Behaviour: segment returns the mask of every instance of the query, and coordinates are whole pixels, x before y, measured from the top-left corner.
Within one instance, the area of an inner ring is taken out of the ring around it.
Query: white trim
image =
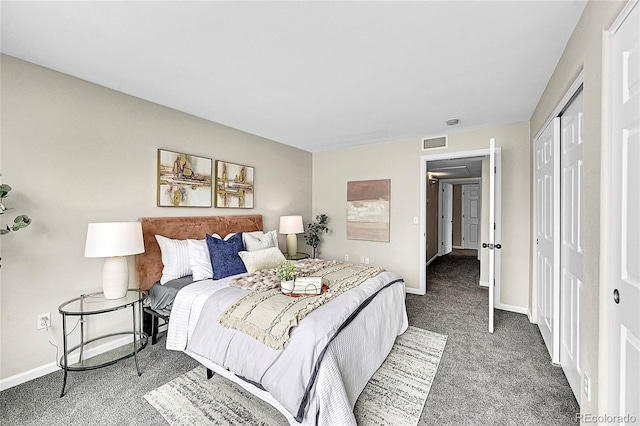
[[[526,314],[528,318],[530,323],[535,324],[537,324],[536,323],[533,318],[531,310],[527,308],[527,310]]]
[[[489,286],[489,282],[487,281],[479,281],[479,286],[488,288]]]
[[[501,310],[508,311],[516,313],[528,315],[528,309],[525,307],[521,307],[513,305],[504,304],[496,303],[495,308]]]
[[[464,249],[464,247],[462,246],[456,246],[452,245],[452,249]]]
[[[55,361],[32,369],[0,380],[0,391],[2,391],[62,369],[57,364],[58,359]],[[91,348],[85,350],[85,359],[101,354],[129,343],[131,343],[132,335],[128,336],[124,336],[102,345]],[[70,365],[77,362],[80,354],[76,351],[69,358],[69,363]]]
[[[436,253],[432,258],[428,260],[426,264],[427,266],[433,262],[433,261],[439,257],[438,253],[437,255]]]
[[[420,289],[410,288],[405,287],[405,293],[419,295],[423,295],[426,293],[421,292],[421,290]]]
[[[638,0],[628,0],[627,4],[624,7],[607,32],[611,33],[611,37],[617,32],[622,24],[630,14],[633,8],[638,5]]]
[[[545,122],[541,127],[536,134],[534,138],[534,142],[539,139],[542,134],[548,125],[552,122],[554,118],[558,117],[560,114],[566,107],[571,99],[577,94],[579,87],[583,84],[584,80],[584,71],[585,70],[581,69],[580,73],[571,85],[561,100],[550,115]]]

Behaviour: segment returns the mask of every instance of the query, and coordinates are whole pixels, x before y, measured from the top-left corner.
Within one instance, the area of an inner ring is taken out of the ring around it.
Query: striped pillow
[[[191,271],[189,261],[189,254],[187,240],[178,240],[172,239],[159,235],[154,235],[160,247],[161,251],[163,267],[162,276],[160,280],[160,284],[164,284],[169,281],[186,276],[191,275]]]

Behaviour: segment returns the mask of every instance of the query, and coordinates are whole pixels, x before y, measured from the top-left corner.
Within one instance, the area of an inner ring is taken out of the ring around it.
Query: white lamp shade
[[[88,226],[85,250],[85,257],[104,257],[125,256],[137,254],[145,252],[142,233],[141,222],[109,222],[107,223],[89,223]]]
[[[280,221],[279,232],[282,234],[292,234],[303,233],[304,231],[302,216],[281,216]]]
[[[118,299],[124,297],[127,293],[129,278],[127,256],[145,252],[141,224],[141,222],[109,222],[107,223],[92,223],[88,224],[85,252],[85,257],[106,257],[103,272],[103,291],[105,299]]]

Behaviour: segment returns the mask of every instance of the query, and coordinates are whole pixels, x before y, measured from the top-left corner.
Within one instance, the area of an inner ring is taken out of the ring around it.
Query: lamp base
[[[287,236],[287,240],[286,242],[288,255],[291,256],[295,255],[297,252],[297,235],[294,233],[289,233]]]
[[[110,257],[105,259],[103,271],[103,291],[105,299],[118,299],[123,297],[127,294],[129,279],[128,263],[126,257]]]

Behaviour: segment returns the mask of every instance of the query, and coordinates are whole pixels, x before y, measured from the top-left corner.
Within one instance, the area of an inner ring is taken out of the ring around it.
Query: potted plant
[[[20,215],[15,218],[12,226],[6,225],[6,228],[0,228],[0,235],[4,235],[9,233],[26,227],[30,225],[31,220],[28,216],[24,215]],[[9,192],[13,189],[8,185],[3,183],[0,187],[0,214],[4,214],[6,210],[10,210],[2,204],[2,200],[8,197]]]
[[[293,291],[294,286],[295,272],[295,267],[293,263],[289,261],[285,261],[279,265],[276,270],[276,276],[281,282],[281,291],[289,293]]]
[[[14,222],[12,226],[6,225],[6,228],[0,228],[0,235],[4,235],[9,233],[13,231],[17,231],[30,225],[31,220],[28,216],[24,215],[18,215],[14,220]],[[9,193],[12,189],[9,185],[5,184],[0,184],[0,215],[5,213],[10,208],[5,207],[1,201],[8,197]]]
[[[316,216],[316,222],[309,223],[307,226],[307,230],[304,236],[306,244],[312,246],[312,258],[316,258],[318,245],[321,241],[320,238],[320,234],[324,232],[325,233],[329,231],[329,229],[326,224],[328,221],[328,216],[325,214],[320,214]]]

